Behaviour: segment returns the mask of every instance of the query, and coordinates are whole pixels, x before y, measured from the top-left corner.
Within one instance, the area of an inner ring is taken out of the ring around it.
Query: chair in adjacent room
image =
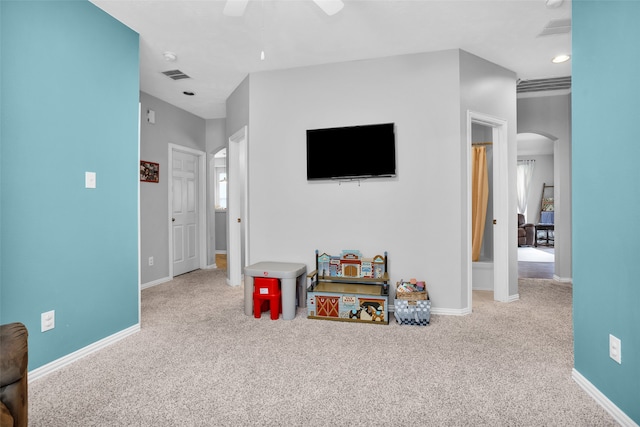
[[[522,214],[518,214],[518,246],[530,246],[534,245],[535,241],[535,228],[534,224],[528,223],[525,222],[525,216]]]

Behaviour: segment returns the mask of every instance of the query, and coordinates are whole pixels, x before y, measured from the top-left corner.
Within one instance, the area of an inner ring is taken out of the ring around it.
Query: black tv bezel
[[[324,181],[347,180],[354,180],[374,178],[394,178],[397,174],[396,136],[395,122],[387,122],[385,123],[380,123],[360,125],[337,127],[309,129],[306,132],[306,173],[308,181]],[[366,131],[379,126],[390,128],[392,137],[393,169],[393,173],[360,174],[356,173],[352,174],[325,174],[321,176],[310,177],[309,173],[311,161],[309,147],[310,143],[309,132],[326,131],[337,131],[344,130],[345,132],[361,130]]]

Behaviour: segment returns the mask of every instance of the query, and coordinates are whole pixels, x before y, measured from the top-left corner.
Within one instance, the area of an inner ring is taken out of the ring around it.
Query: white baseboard
[[[472,291],[492,291],[494,290],[493,287],[487,286],[477,285],[479,286],[472,286]]]
[[[215,254],[227,254],[227,251],[225,250],[215,250]]]
[[[471,314],[471,311],[472,312],[470,308],[456,309],[438,308],[433,308],[432,306],[431,313],[431,314],[438,315],[442,315],[461,316]]]
[[[86,356],[102,349],[112,344],[137,332],[140,330],[140,322],[130,327],[105,338],[47,364],[28,372],[28,382],[30,383],[43,377]]]
[[[148,282],[144,284],[141,285],[141,289],[144,289],[158,285],[169,281],[173,279],[169,277],[165,277],[165,278],[158,279],[154,281]]]
[[[554,280],[563,283],[572,283],[572,279],[571,277],[567,278],[563,278],[558,276],[554,274],[553,279]]]
[[[507,299],[507,302],[511,302],[518,301],[519,299],[519,294],[515,294],[513,295],[509,295]]]
[[[572,371],[572,377],[575,382],[603,408],[623,427],[639,427],[637,423],[636,423],[612,402],[589,381],[574,368]]]
[[[204,267],[203,269],[207,270],[212,269],[217,269],[217,265],[214,263],[215,264],[210,264]]]

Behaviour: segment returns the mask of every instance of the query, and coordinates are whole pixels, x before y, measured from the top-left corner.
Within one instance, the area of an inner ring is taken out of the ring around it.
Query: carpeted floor
[[[429,326],[375,325],[309,320],[302,308],[293,321],[271,320],[266,312],[260,320],[243,314],[243,290],[226,286],[222,270],[192,272],[167,283],[143,290],[141,331],[30,384],[30,426],[72,426],[344,426],[363,425],[412,426],[615,426],[615,421],[572,380],[571,285],[546,280],[526,279],[520,280],[520,300],[509,304],[495,302],[481,293],[474,297],[473,314],[466,316],[433,316]]]

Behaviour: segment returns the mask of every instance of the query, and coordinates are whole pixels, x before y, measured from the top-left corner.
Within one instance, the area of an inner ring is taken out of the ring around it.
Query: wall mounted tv
[[[348,179],[380,177],[391,177],[396,175],[394,123],[379,124],[307,130],[307,180]]]

